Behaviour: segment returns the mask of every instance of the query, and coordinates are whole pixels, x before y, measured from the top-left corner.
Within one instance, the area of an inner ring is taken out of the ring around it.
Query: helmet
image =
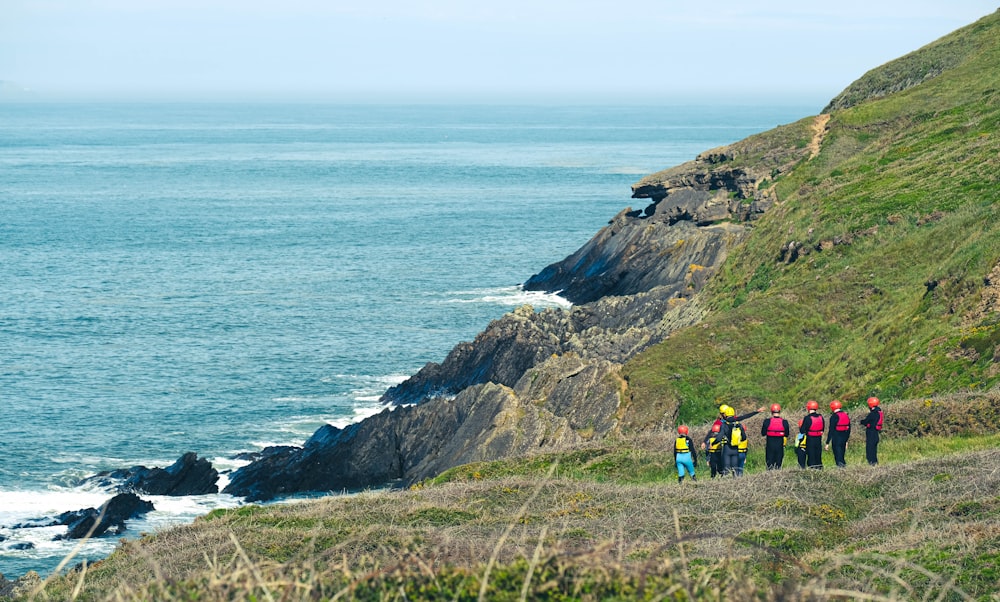
[[[781,408],[780,404],[775,403],[770,406],[770,409],[771,413],[779,413],[781,412]]]
[[[726,415],[727,411],[731,411],[732,409],[731,407],[725,404],[723,404],[719,406],[719,413],[722,415]]]
[[[880,400],[876,397],[869,397],[867,401],[869,408],[873,408],[880,405]]]
[[[817,410],[819,406],[818,402],[817,402],[813,400],[809,400],[806,405],[806,409],[810,411]]]
[[[842,406],[841,402],[837,400],[833,400],[830,404],[830,408],[833,412],[842,408]]]
[[[727,405],[723,413],[723,415],[727,418],[734,417],[735,415],[735,411],[732,407],[728,406]]]
[[[721,428],[721,424],[715,423],[711,428],[712,433],[713,432],[720,432]]]
[[[689,433],[689,429],[686,425],[682,425],[677,428],[678,434],[682,435],[686,435]]]

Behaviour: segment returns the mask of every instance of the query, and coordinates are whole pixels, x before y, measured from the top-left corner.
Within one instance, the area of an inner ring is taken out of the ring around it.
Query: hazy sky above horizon
[[[997,1],[849,0],[821,4],[799,0],[741,1],[633,0],[139,0],[0,0],[0,79],[44,97],[329,99],[349,101],[496,100],[502,101],[605,100],[648,103],[710,99],[741,104],[753,98],[823,103],[865,72],[997,10]]]

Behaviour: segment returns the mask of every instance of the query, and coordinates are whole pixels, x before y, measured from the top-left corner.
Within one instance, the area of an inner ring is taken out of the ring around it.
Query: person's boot
[[[683,476],[679,476],[678,478],[678,482],[679,484],[683,482]]]
[[[697,480],[696,477],[697,476],[692,474],[691,476],[691,480],[694,482],[698,481]]]

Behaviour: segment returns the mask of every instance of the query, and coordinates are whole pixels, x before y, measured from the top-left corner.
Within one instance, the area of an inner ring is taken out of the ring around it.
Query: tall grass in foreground
[[[190,525],[122,544],[110,558],[22,590],[19,600],[289,600],[882,600],[998,600],[995,587],[1000,573],[1000,449],[947,454],[937,445],[912,450],[908,460],[879,466],[853,465],[844,470],[806,471],[792,469],[679,485],[671,473],[658,482],[628,484],[559,476],[563,464],[553,458],[543,475],[464,479],[402,491],[376,491],[300,504],[218,510]]]

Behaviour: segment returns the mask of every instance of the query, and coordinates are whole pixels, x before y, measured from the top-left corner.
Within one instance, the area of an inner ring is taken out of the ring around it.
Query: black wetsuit
[[[809,468],[823,469],[822,457],[823,439],[822,434],[825,425],[824,418],[817,413],[810,413],[806,415],[800,428],[800,433],[806,434],[806,463]],[[814,431],[819,434],[809,435],[812,421],[819,421],[818,428]]]
[[[880,406],[875,406],[863,420],[859,423],[866,427],[866,458],[869,464],[874,466],[878,464],[877,450],[880,439],[881,424],[884,419]]]
[[[766,438],[765,451],[766,466],[768,470],[780,469],[782,466],[785,448],[786,439],[790,434],[790,427],[788,421],[778,416],[773,416],[770,418],[766,418],[763,422],[760,434]],[[780,421],[780,428],[770,428],[771,422],[777,419]]]
[[[746,439],[746,429],[735,418],[724,420],[721,429],[720,434],[723,438],[722,451],[722,474],[737,476],[740,474],[739,465],[739,447],[731,445],[732,439],[732,435],[735,429],[740,429],[742,438]]]
[[[830,446],[834,456],[836,465],[840,467],[846,467],[846,447],[850,434],[850,420],[848,414],[841,410],[832,412],[829,421],[829,426],[826,443]],[[846,428],[846,430],[840,430],[840,428]]]

